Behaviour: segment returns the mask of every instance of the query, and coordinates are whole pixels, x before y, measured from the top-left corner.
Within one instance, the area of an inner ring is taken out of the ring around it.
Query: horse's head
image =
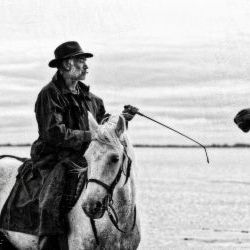
[[[96,219],[102,217],[108,205],[112,200],[113,192],[116,187],[120,185],[120,180],[124,172],[128,179],[130,168],[129,164],[127,164],[130,160],[126,152],[126,141],[124,132],[126,128],[125,122],[123,116],[111,116],[103,125],[99,125],[89,113],[89,124],[90,130],[94,139],[91,142],[88,149],[85,154],[86,159],[88,163],[88,180],[87,187],[84,194],[83,199],[82,207],[85,213],[90,217]]]

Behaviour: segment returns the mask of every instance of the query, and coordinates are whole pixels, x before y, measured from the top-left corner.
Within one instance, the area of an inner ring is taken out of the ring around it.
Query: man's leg
[[[39,230],[38,234],[47,236],[65,234],[65,222],[61,210],[61,204],[63,196],[63,193],[65,185],[65,166],[59,162],[51,171],[49,175],[46,179],[43,185],[42,191],[40,192],[39,199]]]

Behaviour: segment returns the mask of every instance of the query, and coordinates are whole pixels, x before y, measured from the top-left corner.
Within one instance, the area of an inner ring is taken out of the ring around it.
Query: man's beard
[[[70,79],[74,81],[77,80],[84,80],[85,78],[85,76],[86,72],[80,69],[75,68],[77,67],[72,67],[72,68],[68,73]]]

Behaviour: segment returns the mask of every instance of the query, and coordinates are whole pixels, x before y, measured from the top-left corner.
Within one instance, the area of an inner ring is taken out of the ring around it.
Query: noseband
[[[130,176],[130,174],[132,162],[131,158],[128,156],[127,151],[127,146],[125,142],[126,141],[122,142],[121,143],[123,147],[123,158],[118,172],[115,178],[111,184],[109,185],[97,179],[91,178],[87,180],[87,185],[92,182],[97,184],[103,187],[107,192],[107,197],[105,200],[105,205],[104,210],[107,211],[109,217],[111,221],[116,228],[118,230],[123,233],[127,233],[126,232],[120,229],[118,225],[118,217],[113,206],[113,194],[114,190],[122,175],[122,172],[126,177],[126,181],[125,179],[124,185],[126,184]],[[97,244],[98,246],[99,244],[99,240],[97,235],[97,231],[94,219],[90,217],[90,220],[92,228]],[[136,207],[134,207],[134,219],[133,224],[130,230],[128,231],[132,231],[134,229],[136,221]],[[127,159],[127,170],[125,174],[124,169],[125,168],[123,168],[126,157]],[[98,138],[94,139],[105,144],[110,144],[107,142]]]

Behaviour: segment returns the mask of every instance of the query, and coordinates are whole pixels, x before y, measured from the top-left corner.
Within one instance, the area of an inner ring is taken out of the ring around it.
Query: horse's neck
[[[127,177],[123,174],[122,174],[119,182],[117,186],[114,191],[114,198],[117,199],[117,203],[119,204],[119,208],[122,209],[126,208],[126,206],[132,206],[132,208],[135,204],[135,193],[134,174],[134,169],[135,165],[134,158],[134,153],[133,148],[129,140],[127,135],[125,135],[124,139],[125,139],[127,146],[127,154],[131,161],[131,166],[130,175],[126,184],[125,183]],[[127,164],[129,164],[128,161]]]
[[[118,216],[119,222],[120,227],[123,228],[129,227],[133,222],[134,217],[135,199],[135,193],[134,176],[132,168],[130,177],[125,185],[124,185],[126,177],[123,175],[114,191],[113,198],[113,205],[116,212]]]
[[[135,197],[136,193],[135,188],[134,174],[135,162],[134,152],[133,147],[127,134],[125,134],[124,138],[126,142],[127,146],[127,154],[132,162],[131,168],[130,175],[126,184],[125,185],[126,177],[126,176],[122,174],[122,176],[117,186],[114,191],[114,204],[116,204],[117,210],[122,216],[122,217],[126,219],[133,214],[134,209],[135,205]],[[123,214],[126,213],[126,215]]]

